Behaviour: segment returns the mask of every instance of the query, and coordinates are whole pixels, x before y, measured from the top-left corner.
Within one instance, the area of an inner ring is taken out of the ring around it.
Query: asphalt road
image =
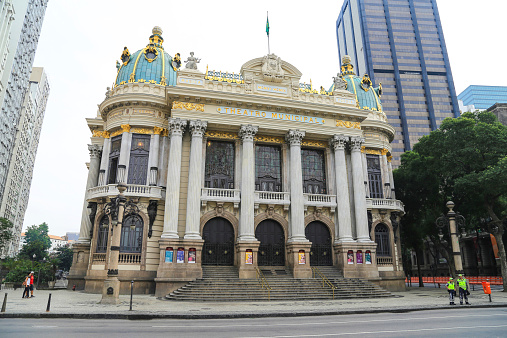
[[[421,311],[409,313],[388,313],[374,314],[308,317],[277,317],[252,319],[154,320],[98,320],[76,319],[0,319],[0,337],[87,337],[94,336],[117,337],[204,337],[208,338],[215,337],[324,337],[358,336],[375,337],[450,337],[454,336],[465,337],[507,337],[507,308],[471,308],[457,307],[456,310],[443,310]]]

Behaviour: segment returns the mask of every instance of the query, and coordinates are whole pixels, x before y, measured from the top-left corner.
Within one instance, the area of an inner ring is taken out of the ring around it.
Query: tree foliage
[[[72,264],[73,258],[73,250],[67,246],[61,246],[57,248],[57,252],[56,257],[58,264],[58,268],[65,271],[69,271]]]
[[[2,251],[5,246],[13,237],[13,223],[7,219],[2,217],[0,217],[0,252],[3,252]]]
[[[456,204],[456,210],[464,214],[468,221],[490,217],[489,230],[497,240],[504,278],[504,283],[507,283],[507,261],[502,239],[504,231],[503,219],[507,218],[507,127],[499,123],[494,115],[489,112],[464,113],[460,118],[443,120],[440,128],[421,138],[411,151],[402,155],[401,166],[394,172],[397,196],[405,203],[406,214],[403,221],[404,227],[404,241],[417,251],[424,237],[430,236],[434,241],[438,242],[434,220],[440,213],[445,212],[445,202],[451,198]]]
[[[43,259],[48,257],[47,251],[51,248],[51,241],[48,234],[49,231],[47,223],[43,223],[39,225],[33,225],[28,228],[25,234],[25,239],[26,243],[21,250],[19,254],[19,258],[29,259],[33,259],[33,255],[35,254],[35,260],[39,261]]]

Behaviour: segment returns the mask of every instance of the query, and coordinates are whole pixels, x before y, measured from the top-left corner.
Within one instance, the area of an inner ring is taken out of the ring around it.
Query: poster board
[[[165,263],[173,263],[173,258],[174,252],[172,247],[166,247],[165,256]]]
[[[372,264],[372,262],[371,251],[369,250],[368,249],[365,253],[365,264]]]
[[[358,250],[356,253],[356,263],[359,264],[363,264],[363,255],[362,250]]]
[[[348,250],[347,257],[347,264],[354,264],[354,255],[353,250]]]
[[[253,253],[251,249],[247,249],[245,255],[245,264],[253,264]]]
[[[305,251],[303,250],[299,250],[298,257],[298,263],[301,264],[306,264],[306,258]]]
[[[178,248],[177,253],[176,262],[179,263],[184,263],[184,248],[180,248],[182,247]]]
[[[190,248],[188,254],[188,263],[196,263],[196,249],[194,248]]]

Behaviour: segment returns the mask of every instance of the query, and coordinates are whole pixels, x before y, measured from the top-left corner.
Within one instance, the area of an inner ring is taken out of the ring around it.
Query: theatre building
[[[74,260],[68,283],[86,291],[100,293],[108,275],[116,275],[121,283],[121,292],[129,291],[131,279],[135,281],[135,292],[163,296],[202,276],[203,266],[235,266],[240,279],[256,279],[259,267],[281,267],[298,279],[312,278],[312,267],[332,266],[345,277],[359,277],[391,290],[404,289],[398,226],[404,205],[395,198],[391,162],[391,144],[395,131],[387,122],[380,100],[382,88],[373,88],[368,75],[357,76],[349,57],[345,56],[341,65],[329,69],[331,89],[314,90],[310,85],[300,83],[301,73],[295,66],[273,54],[246,61],[238,72],[200,71],[203,66],[193,54],[187,57],[164,50],[161,28],[155,27],[146,47],[132,54],[127,47],[122,53],[114,86],[109,88],[96,116],[86,120],[91,132],[89,170],[79,240],[74,246]],[[111,206],[124,186],[126,202],[122,222],[114,221]],[[119,245],[112,245],[112,237],[120,232]]]

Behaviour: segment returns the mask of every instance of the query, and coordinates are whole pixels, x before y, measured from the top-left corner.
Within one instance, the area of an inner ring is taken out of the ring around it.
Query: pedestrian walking
[[[34,295],[33,296],[34,288],[34,271],[31,271],[30,276],[30,286],[31,296],[33,299]]]
[[[25,279],[22,285],[24,286],[24,289],[22,298],[29,298],[30,286],[31,279],[29,274]]]
[[[459,295],[460,301],[460,305],[463,305],[463,298],[464,298],[467,305],[471,305],[468,301],[468,295],[470,295],[469,288],[469,284],[467,279],[461,274],[460,273],[458,277]]]
[[[454,300],[454,299],[456,295],[456,286],[454,281],[452,277],[451,278],[450,276],[449,281],[446,285],[446,287],[449,293],[449,297],[450,305],[455,305]]]

